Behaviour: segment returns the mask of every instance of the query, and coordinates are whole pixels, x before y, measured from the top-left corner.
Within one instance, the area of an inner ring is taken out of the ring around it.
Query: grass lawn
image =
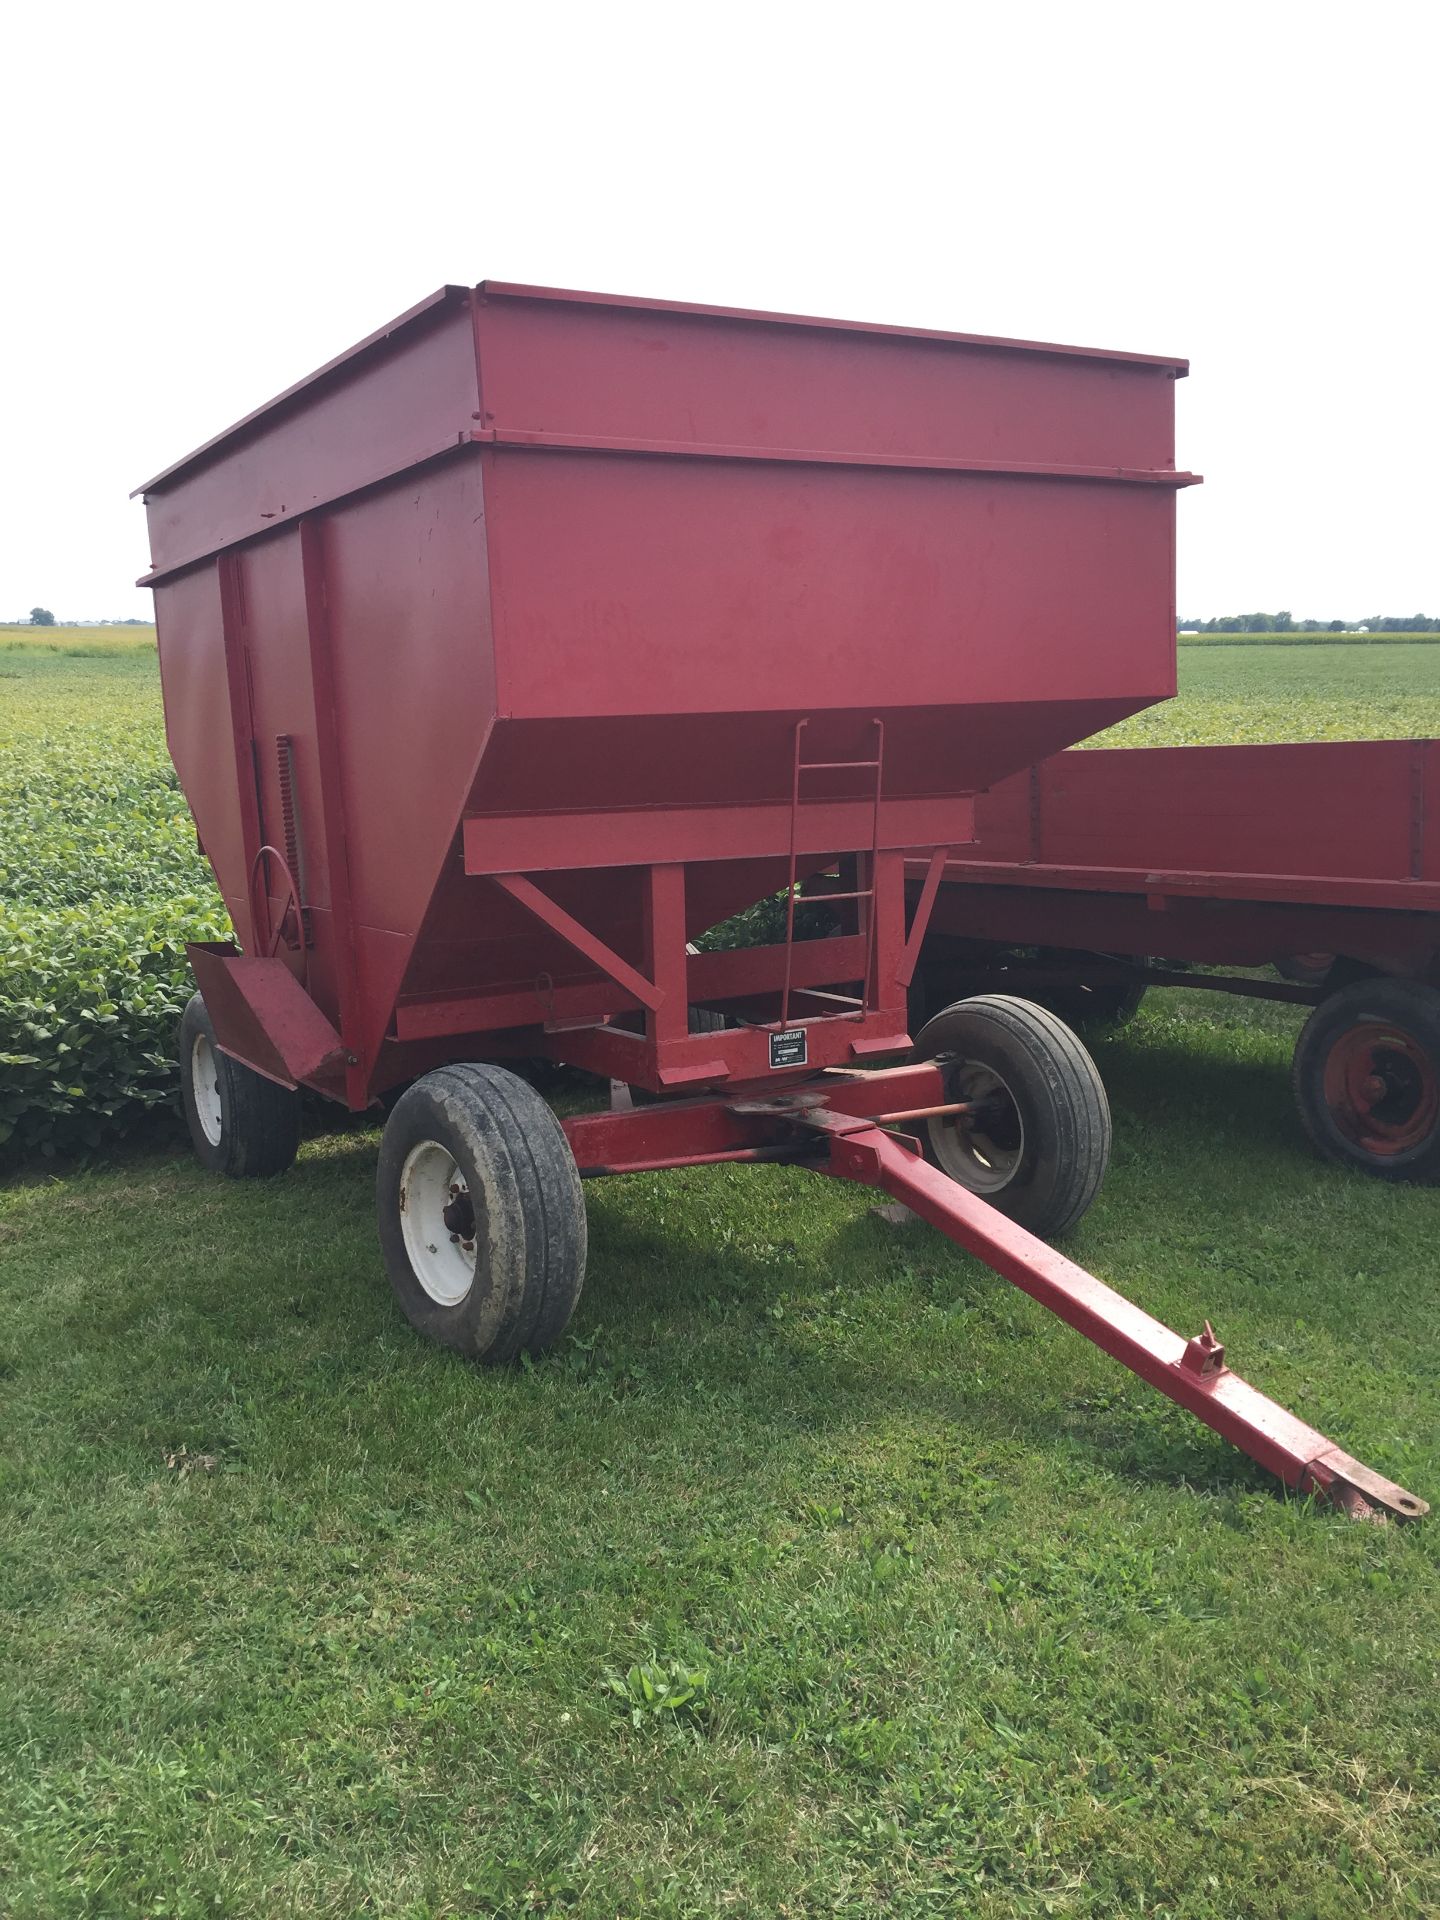
[[[1440,1526],[1368,1528],[1284,1498],[1262,1473],[934,1233],[880,1224],[870,1195],[791,1170],[704,1169],[590,1184],[591,1277],[569,1340],[530,1368],[483,1374],[418,1342],[391,1301],[374,1238],[374,1131],[319,1128],[280,1182],[238,1186],[206,1178],[162,1128],[108,1164],[0,1186],[0,1913],[7,1915],[748,1915],[1425,1916],[1440,1911]],[[1180,1329],[1212,1317],[1237,1368],[1381,1470],[1434,1501],[1440,1492],[1440,1300],[1435,1283],[1436,1193],[1386,1189],[1309,1157],[1285,1085],[1297,1012],[1198,994],[1154,995],[1130,1031],[1096,1047],[1117,1119],[1112,1176],[1070,1251]],[[1266,737],[1439,731],[1440,649],[1187,649],[1183,700],[1118,731],[1129,740]],[[60,658],[76,700],[103,732],[112,689],[158,710],[145,662]]]

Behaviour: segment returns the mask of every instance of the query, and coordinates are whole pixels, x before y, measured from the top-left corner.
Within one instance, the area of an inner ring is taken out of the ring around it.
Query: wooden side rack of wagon
[[[881,1190],[921,1215],[1294,1487],[1363,1514],[1414,1518],[1426,1507],[1239,1379],[1210,1327],[1186,1339],[1052,1249],[1099,1191],[1111,1139],[1105,1091],[1082,1041],[1047,1010],[1007,993],[942,1008],[911,1045],[907,999],[950,854],[973,840],[975,795],[1175,690],[1173,562],[1176,491],[1193,480],[1173,462],[1174,359],[488,283],[443,290],[145,485],[169,746],[238,939],[191,950],[198,989],[180,1030],[185,1107],[200,1158],[230,1175],[277,1174],[294,1159],[301,1086],[360,1110],[392,1097],[377,1170],[381,1246],[402,1309],[425,1335],[475,1357],[503,1362],[559,1338],[580,1296],[587,1247],[581,1178],[721,1162],[789,1163]],[[642,1094],[563,1121],[506,1065],[538,1056],[589,1070]],[[783,939],[742,951],[694,952],[705,930],[779,892],[792,902]],[[795,889],[830,873],[834,933],[795,939]],[[971,1145],[959,1180],[919,1149],[950,1127]]]

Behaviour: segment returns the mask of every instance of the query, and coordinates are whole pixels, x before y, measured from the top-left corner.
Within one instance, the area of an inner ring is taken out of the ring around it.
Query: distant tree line
[[[52,627],[57,624],[57,617],[51,610],[38,606],[31,609],[28,618],[12,624]],[[84,626],[145,626],[153,623],[138,617],[130,617],[123,619],[84,620],[66,623]]]
[[[1272,614],[1256,613],[1217,617],[1209,620],[1180,619],[1177,623],[1179,630],[1206,633],[1248,633],[1357,632],[1363,629],[1371,633],[1415,633],[1440,631],[1440,618],[1419,614],[1411,616],[1368,616],[1361,619],[1304,620],[1296,621],[1287,610]]]

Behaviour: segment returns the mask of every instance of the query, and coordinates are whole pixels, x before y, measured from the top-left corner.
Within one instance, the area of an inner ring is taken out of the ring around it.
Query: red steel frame
[[[573,1117],[563,1123],[584,1178],[721,1162],[782,1160],[883,1191],[905,1205],[1299,1492],[1313,1494],[1357,1517],[1420,1518],[1429,1505],[1364,1465],[1231,1371],[1208,1321],[1197,1336],[1183,1338],[922,1159],[914,1137],[891,1130],[954,1108],[948,1103],[943,1069],[934,1061],[895,1068],[830,1074],[788,1095],[681,1101],[660,1107]]]

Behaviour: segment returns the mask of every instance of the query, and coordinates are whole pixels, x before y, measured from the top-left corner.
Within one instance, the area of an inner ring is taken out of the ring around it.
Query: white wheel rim
[[[205,1140],[213,1147],[220,1145],[222,1132],[222,1111],[218,1060],[209,1038],[202,1034],[195,1039],[192,1050],[191,1067],[191,1085],[196,1115]]]
[[[928,1123],[929,1138],[941,1169],[960,1184],[980,1194],[997,1193],[1009,1185],[1023,1162],[1026,1144],[1023,1118],[1010,1088],[999,1074],[977,1062],[957,1065],[946,1078],[950,1099],[975,1103],[980,1109],[979,1114],[932,1118]]]
[[[477,1254],[472,1211],[469,1237],[455,1227],[457,1202],[462,1215],[469,1196],[466,1180],[450,1150],[436,1141],[423,1141],[410,1150],[401,1172],[398,1199],[405,1250],[414,1276],[428,1297],[443,1307],[455,1307],[466,1298],[474,1284]],[[446,1222],[446,1209],[451,1209],[451,1222]]]

